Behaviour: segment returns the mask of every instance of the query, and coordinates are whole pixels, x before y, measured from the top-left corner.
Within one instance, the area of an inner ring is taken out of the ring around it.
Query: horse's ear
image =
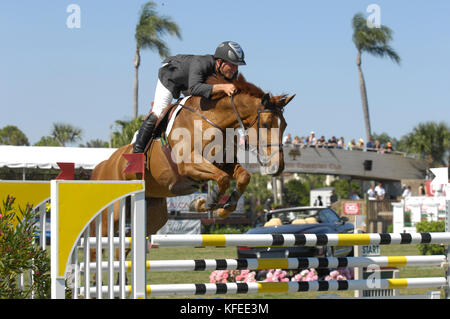
[[[265,108],[269,107],[270,103],[270,94],[266,93],[262,98],[261,103]]]
[[[283,107],[289,103],[296,95],[295,93],[293,96],[292,94],[292,96],[287,98],[284,100],[284,104]]]
[[[289,97],[286,96],[288,95],[283,95],[272,97],[271,102],[271,104],[276,106],[280,108],[282,108],[288,104],[295,96],[295,93],[293,96]]]

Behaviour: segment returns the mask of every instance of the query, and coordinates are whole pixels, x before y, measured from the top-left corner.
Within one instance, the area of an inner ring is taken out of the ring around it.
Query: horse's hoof
[[[200,197],[192,201],[191,202],[189,205],[189,211],[198,212],[205,212],[204,205],[206,201],[206,199]],[[203,204],[203,209],[202,207]]]
[[[227,218],[232,211],[231,211],[221,208],[218,209],[213,212],[214,217],[217,217],[222,219]]]

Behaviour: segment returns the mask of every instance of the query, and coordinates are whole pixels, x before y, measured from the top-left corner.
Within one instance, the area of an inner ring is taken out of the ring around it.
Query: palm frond
[[[389,57],[393,61],[399,64],[401,60],[398,54],[389,44],[393,39],[393,31],[389,27],[382,25],[378,28],[369,27],[365,18],[362,13],[358,13],[353,16],[352,22],[353,34],[352,39],[359,52],[366,52],[375,56],[382,57]]]
[[[136,27],[135,37],[138,49],[141,48],[146,48],[158,51],[161,58],[167,57],[170,53],[169,48],[161,38],[168,34],[173,36],[177,36],[181,40],[181,31],[178,25],[172,21],[170,17],[164,16],[159,16],[155,9],[157,5],[153,2],[148,2],[142,7],[139,19],[139,22]]]

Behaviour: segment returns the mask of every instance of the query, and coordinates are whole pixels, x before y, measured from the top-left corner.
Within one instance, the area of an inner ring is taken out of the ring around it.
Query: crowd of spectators
[[[288,147],[291,146],[301,148],[313,147],[320,148],[332,148],[349,150],[366,151],[381,153],[390,153],[394,151],[392,145],[391,141],[389,141],[385,144],[382,144],[377,140],[374,142],[372,138],[365,144],[363,138],[360,138],[357,143],[354,138],[346,144],[343,137],[337,138],[333,136],[327,140],[323,135],[319,138],[316,137],[315,132],[312,131],[308,136],[300,137],[296,135],[293,139],[289,132],[283,139],[283,144]]]

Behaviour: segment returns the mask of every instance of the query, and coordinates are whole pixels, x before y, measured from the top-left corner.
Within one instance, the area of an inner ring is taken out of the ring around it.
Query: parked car
[[[354,225],[348,221],[348,217],[340,217],[332,208],[324,207],[307,206],[305,207],[295,207],[272,210],[265,213],[266,222],[265,226],[250,229],[246,234],[320,234],[343,233],[354,233]],[[348,256],[353,254],[353,246],[330,247],[324,246],[308,247],[304,246],[296,247],[243,247],[241,246],[237,248],[237,254],[238,258],[281,258],[304,257],[339,257]]]

